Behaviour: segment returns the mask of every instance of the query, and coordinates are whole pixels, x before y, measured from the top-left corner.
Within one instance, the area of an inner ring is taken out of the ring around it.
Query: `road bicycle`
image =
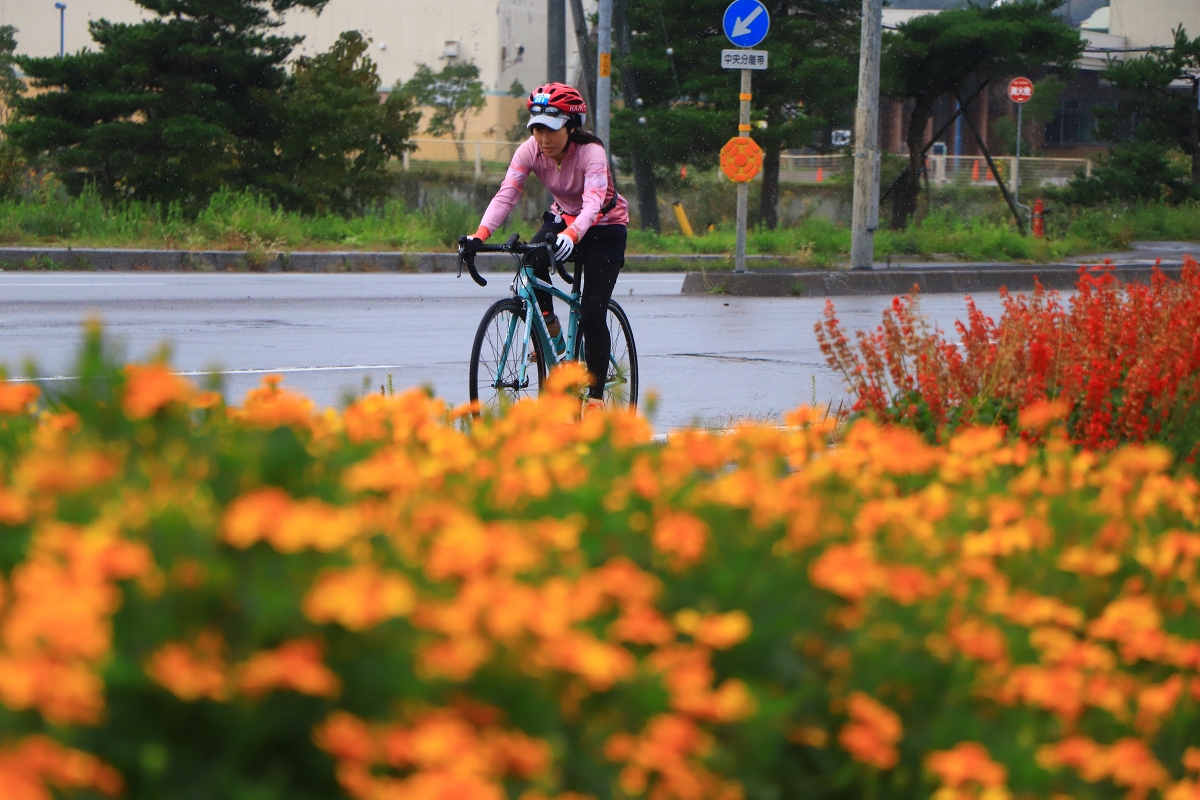
[[[576,258],[573,277],[563,263],[555,260],[547,243],[521,243],[518,234],[499,245],[479,245],[472,251],[466,247],[467,236],[459,239],[459,275],[465,264],[473,280],[482,287],[488,284],[476,269],[474,252],[510,254],[517,261],[510,297],[497,301],[485,313],[479,324],[472,347],[470,366],[470,400],[479,402],[481,411],[496,410],[541,391],[549,370],[569,360],[582,360],[584,337],[579,325],[582,272],[582,263]],[[610,299],[606,317],[611,343],[603,399],[606,406],[635,408],[638,397],[638,365],[636,347],[628,316],[616,301]],[[535,290],[545,291],[567,304],[569,311],[563,330],[566,347],[562,356],[557,353],[536,299]],[[534,275],[533,254],[543,250],[561,278],[571,286],[570,295]]]

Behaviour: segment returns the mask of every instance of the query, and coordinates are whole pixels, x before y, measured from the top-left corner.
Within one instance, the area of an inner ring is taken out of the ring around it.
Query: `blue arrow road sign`
[[[769,12],[760,0],[733,0],[724,13],[723,22],[724,33],[732,43],[740,47],[754,47],[764,40],[770,28]]]

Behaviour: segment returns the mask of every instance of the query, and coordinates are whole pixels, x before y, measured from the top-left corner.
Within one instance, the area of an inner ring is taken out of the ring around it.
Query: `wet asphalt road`
[[[171,345],[174,363],[181,372],[224,371],[226,396],[236,402],[268,373],[284,373],[286,385],[306,393],[322,405],[339,405],[364,391],[377,391],[390,372],[396,388],[425,384],[454,403],[466,401],[469,352],[478,320],[491,301],[508,294],[509,277],[495,273],[485,289],[451,275],[341,274],[0,273],[0,361],[15,375],[31,359],[42,376],[70,376],[83,320],[98,316],[129,359],[145,359],[164,343]],[[736,418],[776,419],[785,411],[815,398],[821,404],[843,398],[842,382],[825,366],[812,332],[825,307],[821,298],[745,298],[680,295],[682,274],[625,273],[613,294],[631,317],[640,358],[642,393],[659,395],[653,422],[660,431],[691,424],[722,425]],[[890,297],[843,297],[834,299],[840,318],[849,329],[875,326]],[[965,313],[962,295],[929,295],[921,301],[927,315],[946,331]],[[986,313],[999,313],[998,295],[975,298]]]

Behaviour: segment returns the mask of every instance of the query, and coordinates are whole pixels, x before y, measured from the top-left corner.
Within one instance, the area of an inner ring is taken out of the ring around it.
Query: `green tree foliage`
[[[448,63],[439,73],[434,73],[427,64],[419,64],[416,73],[403,87],[403,91],[415,98],[418,104],[434,109],[426,128],[429,134],[436,137],[449,135],[455,142],[460,162],[465,161],[466,151],[463,143],[469,118],[479,113],[486,104],[479,69],[473,62]]]
[[[393,91],[381,105],[378,94],[380,82],[375,65],[366,55],[368,41],[358,32],[344,32],[327,53],[298,59],[281,93],[283,121],[277,152],[278,163],[264,178],[266,188],[286,206],[310,212],[349,212],[385,195],[388,189],[387,161],[414,147],[406,142],[415,132],[421,116],[411,95]]]
[[[1098,166],[1093,169],[1090,178],[1081,172],[1073,178],[1062,195],[1062,200],[1074,205],[1090,206],[1161,201],[1177,204],[1188,198],[1191,191],[1184,166],[1172,161],[1163,145],[1153,142],[1133,141],[1114,146],[1108,153],[1101,155]]]
[[[509,129],[505,132],[505,136],[508,141],[518,143],[523,142],[531,136],[527,126],[531,115],[523,102],[517,112],[517,119]],[[509,97],[519,98],[523,100],[528,97],[528,93],[522,83],[518,80],[514,80],[510,86],[507,93]]]
[[[1171,48],[1157,48],[1142,57],[1109,64],[1102,76],[1123,94],[1116,106],[1096,108],[1097,130],[1100,139],[1118,142],[1111,157],[1114,163],[1149,159],[1149,149],[1156,148],[1160,151],[1157,161],[1166,161],[1168,149],[1177,149],[1191,159],[1191,184],[1200,187],[1200,111],[1197,107],[1200,63],[1200,37],[1191,40],[1181,25],[1174,32],[1174,42]],[[1116,152],[1129,146],[1122,139],[1130,140],[1139,147],[1127,155]],[[1144,193],[1157,194],[1166,183],[1147,186]],[[1177,84],[1185,81],[1185,88]]]
[[[73,192],[92,182],[108,199],[129,198],[200,206],[221,186],[261,186],[264,169],[270,169],[280,128],[279,93],[287,77],[283,66],[299,39],[272,35],[282,12],[294,7],[321,9],[328,0],[136,0],[159,17],[137,24],[118,24],[102,19],[89,24],[98,52],[83,51],[63,58],[18,58],[18,62],[38,88],[57,89],[21,99],[16,105],[20,119],[9,126],[11,136],[28,154],[52,156],[63,179]]]
[[[19,96],[25,89],[25,84],[16,71],[15,51],[17,43],[16,36],[17,30],[12,25],[0,25],[0,104],[5,114],[15,98]]]
[[[905,137],[910,155],[908,167],[893,190],[892,228],[904,228],[916,210],[919,197],[919,179],[926,151],[925,130],[939,98],[959,91],[966,98],[982,81],[1019,74],[1041,65],[1065,68],[1078,58],[1084,46],[1079,34],[1057,16],[1063,0],[1021,0],[992,7],[972,4],[965,7],[913,18],[886,37],[882,77],[885,92],[893,96],[911,99],[912,110],[907,120]]]
[[[657,166],[671,168],[683,162],[715,167],[720,146],[736,132],[740,86],[738,71],[719,69],[720,50],[730,46],[718,27],[727,4],[724,0],[629,0],[628,18],[632,36],[628,55],[619,62],[619,69],[631,71],[633,87],[623,82],[626,93],[636,87],[637,97],[626,97],[625,109],[614,114],[613,147],[618,153],[641,152],[652,156]],[[754,130],[753,137],[765,150],[763,192],[761,200],[762,218],[770,228],[775,226],[780,154],[787,148],[827,145],[828,137],[818,133],[848,123],[856,91],[859,0],[767,0],[773,26],[765,45],[770,51],[770,69],[753,74],[754,117],[768,126]]]
[[[14,101],[25,89],[25,84],[18,75],[15,67],[16,29],[9,25],[0,25],[0,122],[5,121]],[[6,199],[12,196],[18,185],[24,165],[19,153],[0,128],[0,199]]]

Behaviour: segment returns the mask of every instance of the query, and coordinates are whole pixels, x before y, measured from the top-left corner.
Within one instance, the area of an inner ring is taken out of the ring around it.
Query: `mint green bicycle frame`
[[[516,255],[518,268],[512,284],[512,295],[524,301],[526,309],[525,319],[521,324],[520,372],[518,378],[518,386],[528,386],[527,372],[530,360],[525,356],[529,350],[531,336],[536,335],[548,371],[552,368],[570,359],[576,351],[580,311],[581,266],[577,265],[570,295],[549,283],[543,282],[534,275],[533,268]],[[566,349],[561,359],[557,354],[535,294],[535,290],[546,291],[569,305],[570,310],[565,335]],[[514,314],[497,369],[502,371],[516,334],[518,318]],[[504,376],[498,371],[492,386],[499,386]],[[617,367],[611,352],[608,359]],[[530,319],[536,319],[536,325],[530,326]]]

